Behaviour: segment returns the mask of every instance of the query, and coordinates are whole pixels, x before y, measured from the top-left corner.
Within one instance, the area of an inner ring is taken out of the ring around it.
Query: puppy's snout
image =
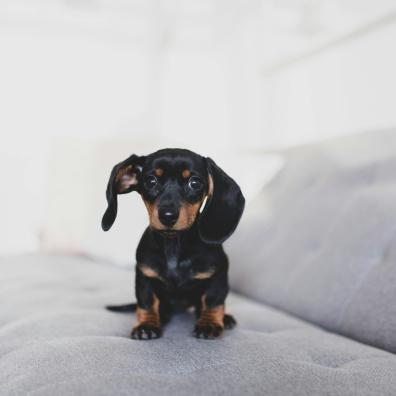
[[[173,208],[161,208],[159,211],[159,218],[162,224],[169,227],[173,226],[177,221],[179,216],[179,211]]]

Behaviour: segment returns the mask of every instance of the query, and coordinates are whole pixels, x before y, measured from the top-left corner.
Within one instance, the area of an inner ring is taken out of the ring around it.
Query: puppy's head
[[[115,166],[111,173],[106,192],[108,207],[102,219],[102,228],[106,231],[112,226],[117,214],[117,195],[135,191],[141,195],[148,211],[151,228],[164,234],[169,235],[189,229],[194,223],[198,221],[198,229],[202,240],[208,243],[221,243],[230,236],[235,229],[243,212],[244,204],[244,198],[238,185],[209,158],[205,158],[188,150],[176,149],[163,149],[147,156],[139,156],[133,155]],[[200,209],[205,200],[205,205],[200,214]]]

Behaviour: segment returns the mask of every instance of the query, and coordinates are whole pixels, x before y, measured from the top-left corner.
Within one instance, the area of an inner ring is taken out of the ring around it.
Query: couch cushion
[[[261,301],[282,309],[329,329],[391,351],[396,352],[396,135],[392,130],[355,136],[290,150],[284,153],[285,167],[248,208],[236,234],[227,245],[231,261],[231,284],[235,290]]]
[[[228,308],[239,321],[238,327],[226,333],[221,340],[211,341],[194,339],[191,334],[194,319],[192,314],[177,315],[166,328],[162,339],[150,341],[134,341],[127,338],[135,315],[110,313],[102,308],[105,303],[127,302],[131,297],[132,272],[75,257],[45,256],[23,256],[12,259],[0,260],[3,275],[0,281],[0,295],[2,303],[0,335],[0,395],[148,395],[205,395],[209,394],[246,395],[346,395],[394,395],[396,391],[396,355],[329,333],[278,311],[234,294],[228,300]]]

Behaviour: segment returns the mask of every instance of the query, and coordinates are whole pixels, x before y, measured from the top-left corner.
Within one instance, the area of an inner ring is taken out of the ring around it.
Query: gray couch
[[[346,395],[396,395],[396,213],[396,135],[390,131],[363,135],[285,151],[285,167],[247,209],[239,229],[226,245],[231,261],[231,291],[226,307],[238,319],[238,326],[216,342],[192,338],[193,315],[188,313],[175,316],[161,339],[149,342],[132,341],[128,338],[134,315],[110,313],[103,309],[104,304],[132,301],[132,272],[82,257],[41,255],[30,255],[1,259],[0,295],[1,299],[0,326],[0,395]]]

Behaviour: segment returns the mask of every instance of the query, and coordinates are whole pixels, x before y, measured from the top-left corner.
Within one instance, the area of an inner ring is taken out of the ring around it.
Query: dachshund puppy
[[[199,338],[211,339],[219,337],[225,328],[232,328],[236,323],[233,317],[225,313],[224,306],[228,290],[228,260],[221,244],[234,232],[243,212],[245,200],[238,184],[215,164],[213,160],[183,149],[163,149],[147,156],[132,155],[114,167],[111,173],[106,192],[108,206],[102,220],[102,228],[106,231],[110,229],[117,215],[117,195],[137,191],[141,196],[148,211],[150,224],[143,234],[136,252],[136,292],[137,304],[106,307],[111,310],[121,312],[136,310],[137,322],[130,335],[134,339],[151,339],[160,337],[163,325],[169,320],[172,313],[194,307],[198,317],[193,334]]]

